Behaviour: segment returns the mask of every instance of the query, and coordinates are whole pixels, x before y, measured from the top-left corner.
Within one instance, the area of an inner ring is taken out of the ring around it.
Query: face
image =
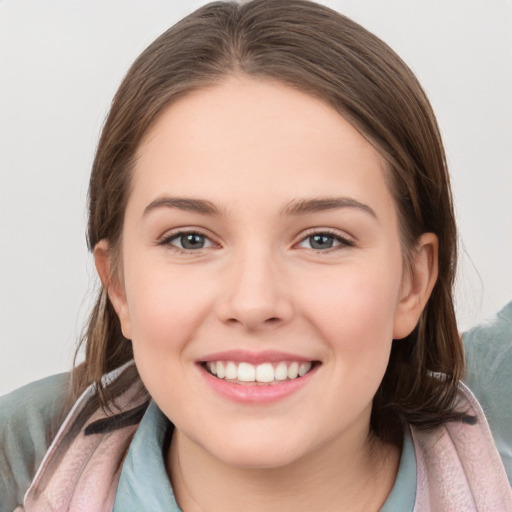
[[[403,310],[410,288],[404,275],[396,209],[385,179],[383,162],[372,146],[340,115],[319,100],[276,82],[231,78],[221,84],[190,94],[166,109],[140,146],[122,232],[122,262],[118,284],[108,291],[120,318],[125,336],[133,341],[135,360],[142,379],[153,398],[176,427],[177,431],[202,453],[231,466],[256,467],[282,466],[331,448],[356,446],[367,438],[372,400],[385,372],[393,337],[405,336],[415,323]]]

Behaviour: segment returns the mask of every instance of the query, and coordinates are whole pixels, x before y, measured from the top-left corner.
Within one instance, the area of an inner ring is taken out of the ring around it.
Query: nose
[[[288,323],[293,316],[293,306],[291,301],[290,290],[286,283],[286,274],[277,261],[272,255],[263,251],[254,252],[250,254],[240,255],[230,266],[223,286],[224,290],[218,305],[218,314],[223,322],[242,327],[249,331],[262,331],[269,330]]]

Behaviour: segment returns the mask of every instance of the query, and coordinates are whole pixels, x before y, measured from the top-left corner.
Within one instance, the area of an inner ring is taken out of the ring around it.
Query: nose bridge
[[[241,248],[234,256],[230,263],[229,278],[223,308],[223,315],[224,319],[233,323],[243,324],[246,328],[251,329],[267,328],[272,325],[277,325],[288,321],[292,313],[292,307],[286,293],[285,274],[281,268],[281,261],[270,247],[255,247],[248,244],[245,248]]]

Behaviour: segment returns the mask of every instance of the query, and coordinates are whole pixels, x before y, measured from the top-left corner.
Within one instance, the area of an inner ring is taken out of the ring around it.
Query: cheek
[[[157,273],[148,273],[138,276],[127,285],[127,298],[134,345],[150,346],[154,350],[176,347],[183,343],[194,328],[201,305],[193,286],[180,287],[179,279],[169,279],[164,276],[160,277]]]
[[[305,302],[303,309],[320,334],[322,339],[326,340],[340,375],[357,374],[357,380],[369,379],[373,381],[382,377],[388,362],[392,339],[395,313],[399,298],[401,284],[401,265],[381,265],[351,266],[328,281],[310,281],[315,283],[309,294],[310,299]]]
[[[401,284],[401,272],[383,264],[382,269],[365,267],[359,268],[352,267],[330,278],[324,282],[317,280],[311,281],[314,285],[309,294],[310,298],[305,309],[313,312],[320,319],[318,323],[327,327],[332,325],[341,335],[357,338],[356,334],[366,330],[382,331],[384,336],[391,333],[394,315],[399,299]]]
[[[144,271],[128,276],[126,287],[132,334],[134,357],[141,379],[152,396],[166,412],[179,410],[190,401],[189,392],[193,383],[188,381],[190,376],[185,370],[190,364],[189,350],[208,309],[208,301],[202,289],[183,277],[183,273],[170,273],[168,268],[164,270],[154,266],[150,270]]]
[[[150,355],[162,359],[174,358],[192,337],[209,306],[209,295],[200,276],[194,277],[194,273],[187,273],[178,267],[166,264],[165,258],[159,252],[151,250],[139,251],[132,249],[126,251],[128,259],[125,266],[125,285],[128,310],[132,332],[132,340],[135,353],[140,356]]]

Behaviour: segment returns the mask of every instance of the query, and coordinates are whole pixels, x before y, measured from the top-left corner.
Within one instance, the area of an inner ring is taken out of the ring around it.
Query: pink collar
[[[451,422],[428,432],[411,428],[417,462],[417,485],[414,512],[501,512],[512,511],[512,491],[483,412],[476,399],[466,386],[460,383],[457,406],[477,418],[475,425]],[[70,412],[45,456],[32,484],[26,494],[24,502],[25,512],[104,512],[112,510],[122,465],[139,422],[132,422],[111,429],[97,428],[110,416],[94,406],[96,389],[92,386],[84,392]],[[131,362],[105,377],[106,381],[121,384],[124,390],[116,399],[115,414],[126,415],[131,411],[140,410],[148,400]]]

